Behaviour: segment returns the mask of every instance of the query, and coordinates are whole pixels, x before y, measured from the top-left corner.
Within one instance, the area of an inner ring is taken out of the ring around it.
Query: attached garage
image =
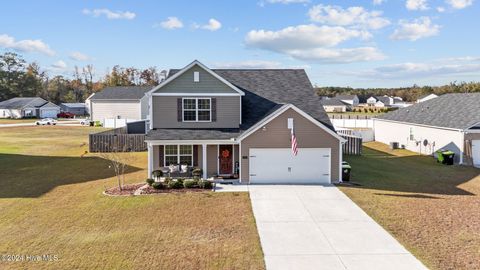
[[[330,172],[331,168],[330,164],[331,148],[300,148],[296,156],[292,155],[292,150],[289,148],[250,148],[249,161],[250,183],[255,184],[279,184],[283,183],[322,184],[327,184],[331,182],[331,177]]]
[[[265,118],[266,119],[248,130],[240,136],[240,177],[242,183],[263,184],[326,184],[341,181],[342,144],[345,140],[332,130],[293,105],[284,105],[283,107]],[[293,126],[298,146],[298,155],[293,155],[291,148],[291,132],[290,125]]]
[[[50,102],[48,102],[48,103],[39,108],[39,114],[40,118],[57,118],[57,114],[61,113],[60,112],[60,107]]]

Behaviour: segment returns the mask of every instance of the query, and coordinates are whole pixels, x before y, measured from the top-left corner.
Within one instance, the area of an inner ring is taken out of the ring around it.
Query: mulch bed
[[[125,185],[121,191],[117,185],[117,187],[113,187],[106,190],[105,189],[105,194],[110,195],[120,196],[124,196],[133,195],[136,190],[146,184],[142,183],[137,183],[139,184],[135,184]]]
[[[197,192],[209,192],[212,190],[210,189],[193,188],[171,189],[167,188],[159,189],[154,189],[154,188],[150,186],[142,190],[141,194],[150,194],[169,193],[178,193]]]

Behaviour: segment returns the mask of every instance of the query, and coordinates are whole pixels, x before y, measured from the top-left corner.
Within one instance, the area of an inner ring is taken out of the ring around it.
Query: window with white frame
[[[211,98],[184,98],[182,106],[183,120],[185,122],[211,122]]]
[[[194,165],[193,164],[193,146],[191,145],[166,145],[164,149],[164,155],[165,159],[164,160],[165,166],[168,166],[172,164],[186,164],[190,166]]]

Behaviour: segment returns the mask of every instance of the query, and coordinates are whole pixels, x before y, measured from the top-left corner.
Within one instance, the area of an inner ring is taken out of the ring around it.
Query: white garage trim
[[[331,148],[299,148],[298,155],[293,157],[290,148],[249,148],[249,169],[250,183],[255,184],[331,184]]]

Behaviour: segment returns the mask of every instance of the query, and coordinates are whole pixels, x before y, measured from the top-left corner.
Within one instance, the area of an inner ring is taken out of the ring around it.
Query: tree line
[[[60,75],[50,76],[46,70],[42,70],[36,62],[28,63],[21,55],[11,52],[7,52],[0,56],[0,101],[6,100],[15,97],[40,97],[57,104],[64,102],[84,102],[87,97],[93,93],[99,91],[108,86],[154,86],[159,84],[166,76],[167,72],[164,70],[159,70],[155,67],[151,67],[144,69],[139,69],[132,67],[123,67],[116,65],[101,78],[95,79],[95,70],[92,64],[81,67],[75,66],[71,76],[66,76]]]
[[[326,87],[315,87],[316,93],[320,96],[327,96],[332,97],[338,95],[357,95],[361,101],[365,102],[368,97],[375,96],[382,96],[384,95],[401,97],[405,101],[410,102],[414,102],[421,96],[433,93],[433,94],[440,95],[448,93],[463,93],[480,92],[480,82],[453,82],[449,84],[441,86],[421,86],[414,85],[410,87],[392,88],[362,88],[340,87],[334,87],[330,86]]]

